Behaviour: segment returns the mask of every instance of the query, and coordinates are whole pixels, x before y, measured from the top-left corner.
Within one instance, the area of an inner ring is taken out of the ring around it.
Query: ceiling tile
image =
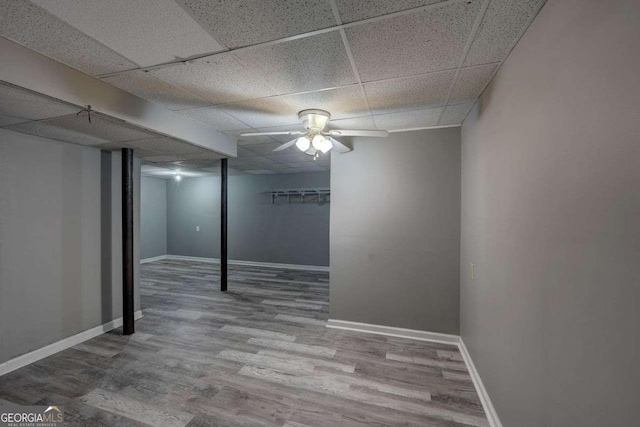
[[[336,4],[342,21],[346,23],[352,22],[375,17],[418,7],[441,2],[445,0],[395,0],[391,1],[387,0],[336,0]]]
[[[4,117],[2,126],[15,123],[74,114],[81,109],[70,105],[24,89],[4,84],[0,84],[0,115]]]
[[[298,112],[305,109],[321,109],[330,112],[331,118],[336,120],[345,118],[360,117],[369,113],[366,101],[360,87],[358,86],[351,86],[342,88],[312,92],[295,95],[288,95],[281,98],[292,105],[296,113],[296,122]]]
[[[172,0],[31,0],[42,8],[139,65],[144,67],[219,51],[225,50],[178,5]]]
[[[277,164],[274,160],[267,157],[261,156],[253,156],[253,157],[246,158],[248,162],[253,165],[259,165],[263,167],[270,165]]]
[[[262,144],[257,144],[246,146],[246,150],[247,149],[253,152],[254,154],[261,155],[271,154],[275,148],[279,147],[282,144],[279,142],[274,142],[270,143]]]
[[[383,114],[422,108],[431,108],[445,105],[452,81],[455,75],[455,71],[446,71],[413,77],[367,83],[364,85],[367,98],[373,114]]]
[[[439,125],[450,125],[461,124],[464,119],[471,108],[475,104],[472,102],[468,103],[447,106],[444,111],[440,120]]]
[[[176,0],[189,14],[223,44],[230,48],[235,48],[282,38],[336,25],[329,1],[325,0],[221,0]]]
[[[304,129],[296,114],[295,121],[291,123],[278,126],[265,127],[261,127],[256,130],[262,132],[299,131],[303,131]],[[275,141],[282,143],[290,141],[298,136],[286,135],[273,135],[269,137]]]
[[[322,167],[314,163],[310,162],[300,167],[295,168],[299,171],[304,172],[317,172],[324,171],[326,170]]]
[[[197,121],[220,131],[224,131],[241,129],[245,129],[247,125],[226,113],[217,107],[204,107],[206,108],[201,108],[178,111],[176,112],[187,116]]]
[[[497,66],[497,64],[488,64],[490,65],[485,65],[461,69],[458,78],[451,95],[449,102],[449,104],[454,104],[470,102],[475,100],[481,93],[486,86],[490,81]]]
[[[226,104],[221,107],[224,111],[239,120],[254,128],[269,126],[280,126],[298,122],[297,110],[289,104],[281,97],[273,97],[269,98],[258,99],[230,104]]]
[[[171,110],[178,110],[205,106],[211,104],[196,96],[168,83],[167,83],[148,72],[137,70],[132,72],[110,77],[104,78],[104,81],[117,87],[147,100],[158,103]]]
[[[298,154],[273,154],[265,157],[269,159],[274,161],[278,163],[287,163],[304,162],[308,160],[304,157],[311,157],[301,152]]]
[[[243,147],[239,146],[238,148],[237,146],[237,157],[240,158],[244,158],[257,156],[260,155],[256,153]]]
[[[144,131],[125,123],[94,112],[90,123],[85,115],[78,116],[74,115],[15,125],[7,128],[20,132],[52,139],[84,145],[95,145],[110,142],[119,142],[152,138],[157,134]]]
[[[363,25],[355,26],[345,30],[360,74],[363,81],[368,81],[413,75],[455,68],[458,64],[475,19],[480,9],[481,0],[473,0],[470,4],[466,2],[457,2],[414,14],[401,16]]]
[[[490,63],[504,60],[513,44],[546,0],[492,0],[486,12],[477,34],[472,44],[464,64],[465,66]]]
[[[26,0],[0,0],[0,35],[57,60],[93,75],[97,75],[137,68],[137,65],[81,32],[75,28],[63,22]]]
[[[187,92],[194,93],[213,104],[217,104],[276,95],[277,91],[270,87],[266,80],[256,73],[247,69],[228,53],[218,56],[181,64],[152,71],[150,72],[165,81],[179,87]]]
[[[357,83],[356,79],[339,32],[332,32],[260,48],[248,50],[237,54],[241,62],[264,76],[275,89],[281,94],[285,94],[340,86]]]
[[[347,119],[331,120],[328,127],[331,129],[356,129],[375,130],[376,128],[375,124],[371,116],[362,116],[364,117],[349,118]]]
[[[432,126],[437,125],[439,117],[443,110],[442,106],[441,108],[425,109],[373,116],[378,129],[391,130],[407,129]]]

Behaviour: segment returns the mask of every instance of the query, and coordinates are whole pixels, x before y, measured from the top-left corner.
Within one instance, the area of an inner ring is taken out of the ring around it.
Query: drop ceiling
[[[314,161],[294,148],[277,154],[270,151],[286,138],[263,137],[251,139],[240,137],[240,132],[290,129],[300,127],[296,112],[308,108],[323,108],[333,113],[332,128],[384,129],[394,131],[441,126],[459,125],[546,0],[312,0],[298,1],[276,0],[108,0],[0,0],[0,35],[109,83],[238,139],[238,159],[230,159],[230,167],[249,173],[286,173],[329,170],[329,155]],[[193,153],[192,167],[213,167]],[[0,125],[22,126],[5,117],[0,110]],[[171,154],[153,156],[158,163],[171,161]]]

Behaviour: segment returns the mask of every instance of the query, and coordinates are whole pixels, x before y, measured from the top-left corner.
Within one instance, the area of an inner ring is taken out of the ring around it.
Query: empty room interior
[[[631,0],[0,0],[0,426],[332,427],[336,426],[623,427],[638,425],[640,328],[640,1]]]

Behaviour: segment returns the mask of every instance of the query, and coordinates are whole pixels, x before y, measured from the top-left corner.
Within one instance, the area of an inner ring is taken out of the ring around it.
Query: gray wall
[[[459,330],[460,175],[460,128],[395,133],[386,138],[354,138],[354,152],[332,156],[331,261],[330,318],[334,319],[457,334]]]
[[[120,161],[119,155],[4,130],[0,132],[0,363],[107,322],[122,315]],[[138,291],[139,271],[135,268],[136,310],[140,307]],[[139,242],[137,235],[134,240],[136,259]],[[139,226],[139,212],[136,208],[135,226]],[[140,191],[139,178],[135,184],[136,195]],[[136,161],[137,171],[141,165]]]
[[[322,205],[316,203],[290,204],[279,201],[273,206],[270,196],[263,194],[271,188],[330,187],[329,172],[267,175],[242,175],[229,177],[229,217],[228,230],[229,258],[235,260],[325,266],[329,265],[329,203]],[[201,178],[184,178],[180,183],[172,180],[167,184],[167,235],[168,253],[174,255],[219,258],[220,236],[220,177],[215,177]],[[200,226],[200,232],[196,231],[196,226]]]
[[[633,0],[549,0],[463,125],[462,199],[461,334],[505,426],[629,426],[638,424],[639,344],[640,309],[640,284],[637,271],[640,261],[640,125],[638,105],[640,98],[640,59],[637,42],[640,38],[640,2]],[[469,280],[469,263],[475,263],[475,280]]]
[[[141,182],[141,228],[140,232],[141,246],[140,251],[142,259],[150,258],[167,254],[167,180],[149,177],[142,177]]]

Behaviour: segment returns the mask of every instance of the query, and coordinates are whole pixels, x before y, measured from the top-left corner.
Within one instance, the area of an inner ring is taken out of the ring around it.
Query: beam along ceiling
[[[0,35],[153,102],[238,138],[238,159],[230,159],[230,167],[250,173],[283,173],[328,170],[329,155],[316,161],[293,148],[276,154],[270,151],[288,138],[263,137],[242,139],[241,132],[293,129],[300,127],[296,112],[308,108],[320,108],[332,112],[331,127],[398,130],[460,124],[470,109],[546,0],[259,0],[108,0],[0,0]]]
[[[133,148],[137,156],[147,163],[153,163],[160,167],[175,167],[176,162],[195,169],[202,173],[206,173],[217,164],[222,156],[209,150],[158,133],[97,112],[91,112],[91,123],[87,112],[82,112],[83,107],[75,105],[45,96],[41,94],[0,81],[0,128],[60,141],[93,147],[108,151],[124,148]]]

